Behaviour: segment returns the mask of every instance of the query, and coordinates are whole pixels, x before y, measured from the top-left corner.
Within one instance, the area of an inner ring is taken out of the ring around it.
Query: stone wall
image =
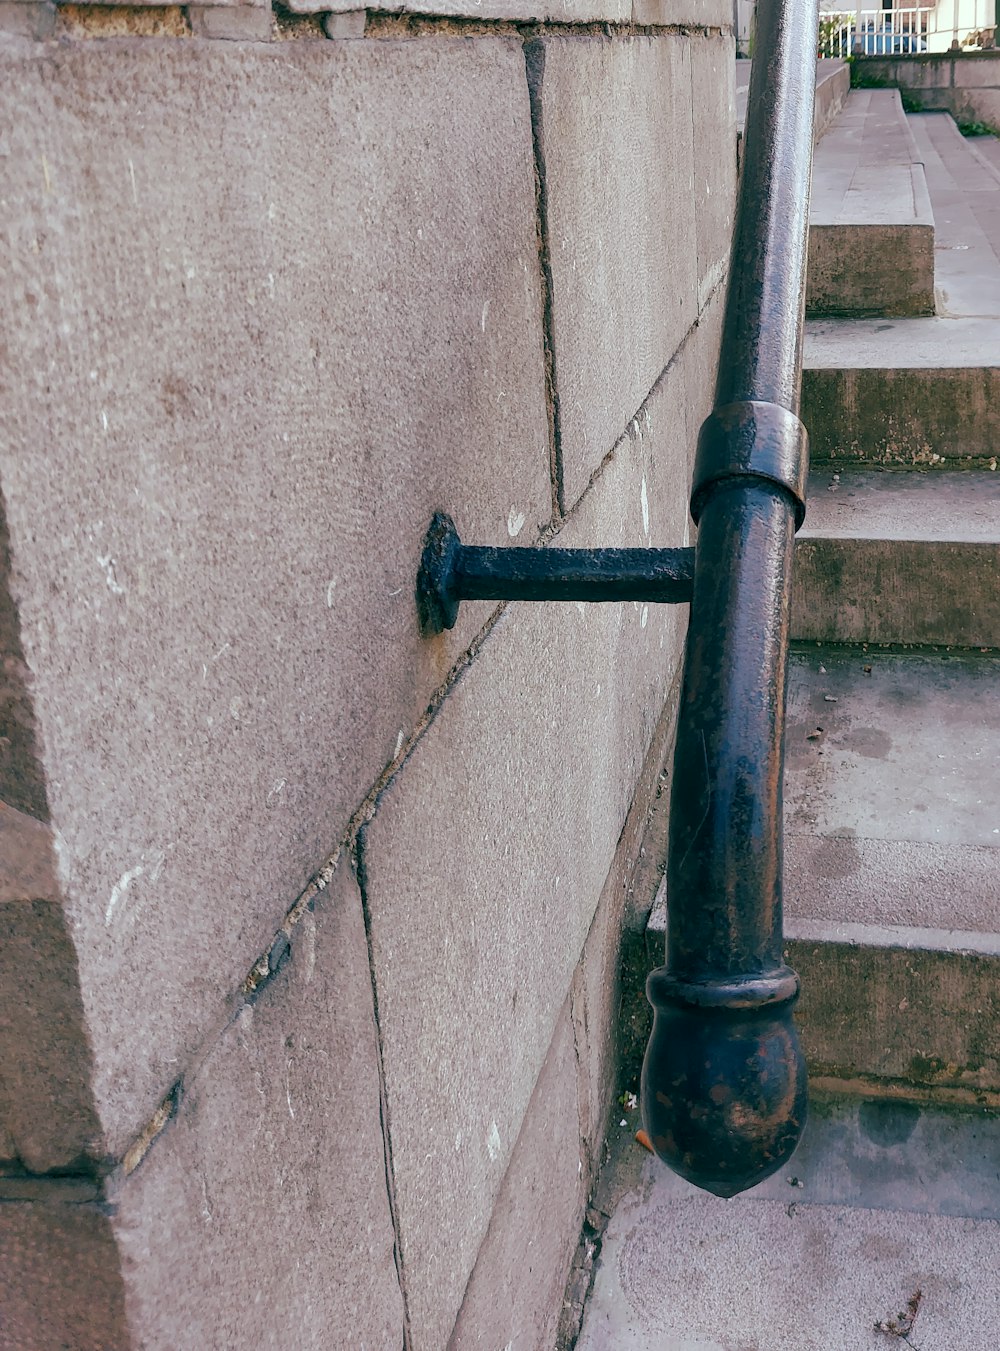
[[[961,123],[979,122],[1000,129],[1000,52],[993,50],[940,54],[925,54],[887,59],[865,58],[855,64],[855,76],[863,82],[897,86],[903,91],[908,105],[925,110],[948,111]]]
[[[735,180],[732,37],[728,4],[665,0],[429,4],[418,14],[225,5],[185,8],[64,6],[3,0],[0,21],[3,305],[0,333],[0,840],[0,1346],[36,1351],[136,1348],[551,1348],[614,1085],[618,948],[646,816],[667,752],[686,613],[679,607],[466,604],[452,633],[421,637],[413,595],[422,539],[434,510],[449,511],[466,540],[492,544],[673,545],[687,541],[686,498],[694,436],[711,403]]]

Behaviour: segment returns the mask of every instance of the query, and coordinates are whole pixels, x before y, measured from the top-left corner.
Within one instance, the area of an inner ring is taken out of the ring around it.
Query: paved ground
[[[1000,1342],[1000,1285],[997,1275],[1000,1234],[997,1211],[1000,1141],[996,1123],[979,1115],[929,1112],[908,1104],[844,1103],[814,1102],[812,1116],[793,1166],[752,1191],[730,1201],[707,1196],[668,1172],[630,1140],[633,1122],[619,1129],[614,1164],[607,1172],[601,1207],[611,1212],[577,1351],[877,1351],[909,1346],[917,1351],[995,1351]],[[874,1326],[905,1314],[920,1294],[909,1342]]]

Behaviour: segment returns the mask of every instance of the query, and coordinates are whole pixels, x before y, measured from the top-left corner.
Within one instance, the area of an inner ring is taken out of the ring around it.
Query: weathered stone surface
[[[893,85],[907,90],[940,87],[951,87],[954,83],[954,57],[949,55],[925,53],[914,57],[883,59],[876,57],[866,57],[856,63],[859,78],[874,85],[883,86]],[[990,58],[989,66],[995,62]]]
[[[0,31],[27,38],[39,40],[49,37],[54,30],[56,18],[56,6],[52,3],[24,3],[24,0],[4,0],[0,5]]]
[[[995,1032],[1000,1014],[1000,940],[998,936],[927,929],[792,920],[787,927],[787,960],[801,975],[803,992],[795,1015],[811,1070],[835,1080],[884,1080],[930,1089],[1000,1094],[1000,1064]]]
[[[678,668],[649,750],[571,987],[571,1006],[580,1072],[580,1130],[586,1163],[596,1176],[601,1164],[600,1148],[620,1067],[633,1063],[640,1048],[633,1044],[645,1026],[637,1027],[631,1006],[623,1007],[623,962],[630,924],[638,928],[637,910],[648,916],[653,903],[663,859],[646,853],[658,831],[648,831],[653,802],[665,821],[665,803],[657,801],[658,792],[669,777],[667,766],[675,732],[680,673]],[[633,971],[632,977],[641,985],[645,976]],[[640,928],[638,947],[644,951],[644,936]]]
[[[800,539],[796,546],[792,634],[797,638],[816,642],[954,644],[966,647],[994,646],[1000,643],[1000,603],[995,586],[1000,558],[1000,543],[915,539],[846,537]]]
[[[927,219],[909,224],[810,224],[809,241],[807,305],[809,315],[868,316],[917,316],[934,314],[934,225]],[[926,187],[918,188],[918,179],[922,182],[923,172],[917,165],[912,176],[913,186],[906,189],[909,194],[919,193],[926,199]]]
[[[994,51],[954,54],[925,53],[911,58],[894,59],[865,58],[858,70],[873,83],[890,83],[909,90],[1000,88],[1000,53]]]
[[[551,276],[551,308],[564,500],[574,504],[679,345],[697,311],[692,134],[691,47],[699,42],[730,51],[726,39],[670,35],[614,42],[548,36],[528,45],[528,64],[542,164],[543,202]],[[716,154],[726,156],[732,150],[732,124],[729,120],[716,128]],[[712,148],[706,117],[703,151]],[[701,101],[696,96],[695,117],[701,117]]]
[[[836,355],[830,351],[831,363],[804,369],[802,418],[809,431],[812,461],[845,459],[873,463],[930,465],[987,462],[996,456],[1000,435],[1000,366],[951,368],[941,365],[914,364],[895,368],[856,368],[851,364],[836,365]],[[942,344],[948,343],[947,327],[938,335]],[[852,336],[848,329],[843,335],[846,347]]]
[[[844,466],[834,473],[828,468],[809,476],[807,520],[795,547],[792,637],[814,641],[938,644],[970,648],[1000,645],[1000,600],[994,584],[1000,565],[1000,483],[994,471],[923,472],[860,469]]]
[[[950,91],[948,98],[939,100],[958,122],[981,122],[993,128],[1000,128],[1000,88],[974,88]],[[935,98],[935,106],[939,102]]]
[[[846,62],[827,59],[818,62],[814,127],[816,141],[822,138],[840,113],[850,88],[850,69]]]
[[[850,1151],[837,1142],[837,1124],[807,1123],[814,1145],[760,1186],[727,1201],[699,1192],[629,1141],[622,1146],[622,1187],[603,1240],[600,1263],[578,1347],[580,1351],[732,1351],[820,1351],[901,1346],[990,1348],[997,1319],[995,1153],[982,1139],[991,1130],[982,1117],[948,1118],[926,1131],[909,1105],[868,1103],[861,1107]],[[912,1339],[879,1334],[874,1325],[897,1317],[917,1290],[922,1294]],[[982,1184],[970,1210],[963,1205],[968,1182],[956,1161],[971,1155]],[[993,1201],[991,1218],[970,1219],[987,1208]],[[945,1197],[945,1214],[933,1213]]]
[[[336,40],[358,39],[364,36],[366,20],[366,10],[350,10],[338,14],[334,12],[327,13],[324,22],[324,30],[328,38]]]
[[[29,689],[31,674],[25,662],[17,607],[10,588],[11,574],[10,543],[3,503],[0,498],[0,655],[0,801],[16,814],[5,817],[1,828],[8,837],[31,829],[31,822],[48,822],[49,814],[44,771],[39,753],[37,728]],[[40,883],[45,889],[38,895],[53,896],[58,890],[50,880],[52,872],[51,851],[47,843],[42,849],[44,881]],[[27,839],[17,849],[18,858],[37,853],[35,842],[46,831],[36,830],[30,843]],[[0,865],[9,873],[12,865],[10,856],[0,855]],[[9,874],[4,885],[4,896],[11,895]],[[26,893],[15,887],[14,894],[18,899]],[[16,874],[22,871],[24,863],[14,865]],[[28,866],[33,873],[36,865],[29,862]]]
[[[996,658],[988,655],[867,652],[846,648],[802,650],[790,661],[785,780],[786,874],[786,935],[790,961],[802,976],[802,997],[797,1011],[807,1055],[816,1073],[842,1081],[871,1079],[963,1093],[1000,1092],[1000,1069],[995,1036],[1000,948],[996,878],[1000,874],[994,763],[988,749],[1000,723]]]
[[[984,934],[1000,931],[996,881],[1000,868],[1000,845],[971,844],[946,838],[946,842],[901,838],[870,838],[853,834],[809,834],[793,828],[785,836],[785,890],[790,915],[831,924],[848,923],[890,927],[902,923],[909,927]],[[868,804],[877,807],[880,796],[875,796]]]
[[[102,1131],[91,1088],[93,1061],[85,1027],[76,956],[61,905],[42,899],[27,898],[6,900],[0,906],[0,988],[4,995],[0,1028],[0,1161],[38,1173],[53,1169],[76,1171],[102,1155]]]
[[[241,41],[268,41],[271,36],[272,19],[270,7],[245,4],[225,4],[202,6],[189,6],[187,11],[193,34],[197,37]]]
[[[934,221],[923,167],[896,90],[855,89],[849,95],[840,116],[816,149],[810,214],[807,309],[810,314],[914,316],[934,314]]]
[[[733,40],[721,41],[694,40],[691,45],[691,65],[694,115],[693,176],[696,233],[699,312],[703,309],[712,291],[726,275],[734,220],[737,163],[734,88],[735,53]],[[728,138],[721,134],[724,128],[733,128]]]
[[[688,23],[704,27],[715,26],[725,28],[732,28],[733,10],[730,0],[702,0],[696,5],[689,0],[632,0],[632,22],[643,25],[671,25]]]
[[[788,835],[788,913],[797,918],[919,928],[1000,933],[1000,900],[996,884],[1000,871],[1000,772],[989,750],[1000,729],[1000,659],[990,654],[864,651],[858,648],[808,648],[795,652],[789,666],[786,736],[785,818]]]
[[[402,1301],[396,1274],[383,1149],[376,1043],[365,931],[358,889],[345,859],[330,886],[293,931],[290,959],[227,1030],[187,1081],[177,1115],[118,1196],[115,1226],[121,1250],[134,1343],[152,1351],[191,1351],[236,1346],[313,1351],[361,1346],[394,1351],[403,1344]]]
[[[0,1345],[11,1351],[132,1351],[126,1324],[124,1295],[109,1218],[97,1204],[48,1204],[0,1201],[0,1270],[4,1274],[0,1291]]]
[[[90,1087],[92,1062],[80,998],[76,955],[63,912],[57,841],[45,822],[0,800],[0,989],[5,993],[0,1008],[0,1164],[35,1173],[77,1167],[86,1155],[100,1152],[101,1131]],[[17,756],[17,721],[8,702],[4,724],[7,758],[4,793],[31,806],[33,754]],[[10,673],[14,666],[9,655],[5,666]]]
[[[867,58],[860,69],[864,77],[873,83],[890,83],[905,89],[910,103],[919,109],[950,112],[957,121],[983,123],[994,128],[1000,127],[1000,54],[995,51],[950,55],[925,54],[915,58],[886,60]]]
[[[553,1351],[566,1278],[578,1238],[591,1177],[579,1135],[577,1059],[568,1005],[564,1006],[494,1206],[489,1229],[480,1249],[448,1347],[450,1351],[492,1351],[507,1346],[513,1351]]]
[[[555,23],[585,23],[599,21],[617,23],[628,22],[631,16],[631,0],[389,0],[377,7],[381,13],[432,15],[489,20],[508,20],[512,21],[543,20]],[[333,0],[323,6],[335,12],[356,8],[358,0]],[[307,5],[314,0],[302,0]]]
[[[725,309],[726,288],[721,281],[699,318],[697,328],[688,336],[683,349],[687,401],[688,499],[700,429],[713,407],[719,364]],[[693,540],[694,526],[689,523],[688,528]]]
[[[9,40],[0,56],[9,103],[4,160],[6,212],[0,472],[11,538],[11,583],[31,687],[95,1059],[95,1093],[110,1152],[119,1155],[159,1102],[318,864],[337,842],[352,811],[402,744],[490,607],[467,605],[456,632],[426,643],[419,638],[412,590],[423,534],[434,509],[452,510],[466,539],[527,542],[549,514],[548,454],[530,120],[521,44],[494,40],[256,46],[151,40],[41,46]],[[22,998],[15,982],[0,991],[0,1003]]]
[[[385,1059],[387,1106],[395,1169],[403,1268],[415,1351],[439,1347],[447,1340],[576,964],[583,948],[663,700],[678,662],[685,617],[683,607],[536,605],[511,605],[379,804],[363,838],[364,877]],[[687,483],[684,369],[677,360],[558,540],[574,546],[681,542]]]

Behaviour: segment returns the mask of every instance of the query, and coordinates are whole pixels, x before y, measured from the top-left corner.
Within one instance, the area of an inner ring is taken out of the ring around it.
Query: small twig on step
[[[909,1339],[919,1311],[922,1298],[922,1291],[918,1288],[909,1299],[905,1310],[901,1311],[895,1316],[890,1316],[882,1320],[877,1320],[874,1324],[875,1330],[889,1336],[904,1341],[914,1351],[918,1350]]]

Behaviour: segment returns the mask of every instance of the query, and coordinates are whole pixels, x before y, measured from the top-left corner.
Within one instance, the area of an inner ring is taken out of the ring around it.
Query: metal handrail
[[[652,973],[646,987],[656,1017],[643,1068],[643,1121],[656,1152],[687,1179],[722,1196],[735,1194],[777,1169],[797,1144],[805,1116],[805,1070],[792,1018],[799,978],[782,962],[782,756],[793,532],[804,517],[807,440],[798,414],[816,59],[817,7],[814,0],[758,0],[757,55],[751,70],[743,168],[714,411],[701,430],[690,506],[699,531],[696,549],[612,549],[490,548],[463,544],[449,515],[437,512],[427,533],[416,588],[421,627],[428,636],[453,627],[464,599],[692,602],[676,749],[670,832],[667,966]]]
[[[734,1195],[773,1173],[795,1149],[806,1117],[806,1072],[792,1014],[800,983],[782,957],[782,776],[791,568],[795,531],[804,517],[808,438],[798,418],[816,65],[817,5],[806,0],[760,0],[715,410],[702,427],[692,493],[692,513],[699,527],[673,777],[667,881],[669,911],[665,966],[650,975],[646,989],[656,1017],[642,1072],[643,1123],[657,1154],[690,1181],[721,1196]]]

